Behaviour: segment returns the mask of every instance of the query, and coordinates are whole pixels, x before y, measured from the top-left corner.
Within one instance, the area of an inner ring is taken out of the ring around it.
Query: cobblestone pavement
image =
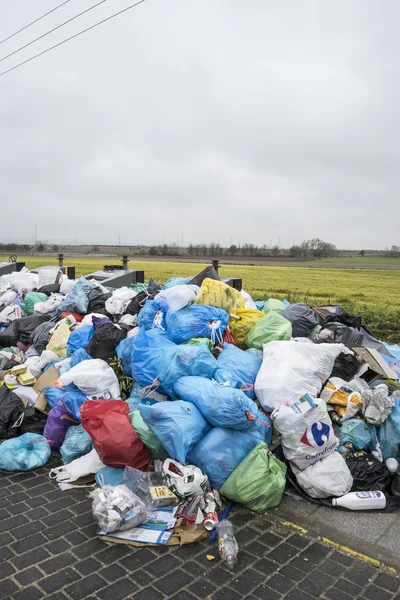
[[[52,457],[46,468],[27,473],[0,473],[0,598],[19,600],[82,600],[116,600],[130,598],[137,600],[158,600],[165,599],[184,600],[205,599],[218,600],[261,599],[310,600],[315,597],[330,600],[400,600],[400,580],[386,571],[361,562],[320,543],[309,536],[299,534],[270,517],[264,517],[237,507],[232,515],[240,550],[240,559],[233,572],[228,570],[218,558],[215,545],[209,545],[207,541],[183,547],[163,548],[154,547],[138,548],[106,542],[96,536],[96,527],[91,516],[91,502],[85,489],[61,491],[56,484],[48,479],[49,468],[57,462],[57,457]],[[215,560],[207,561],[206,554],[215,555]]]

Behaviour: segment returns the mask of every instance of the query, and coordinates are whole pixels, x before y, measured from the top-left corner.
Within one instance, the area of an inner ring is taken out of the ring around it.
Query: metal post
[[[64,254],[60,253],[58,255],[59,267],[62,268],[63,268]]]
[[[219,266],[219,259],[213,259],[212,261],[212,265],[218,274]]]
[[[123,255],[122,260],[121,258],[123,269],[123,270],[127,271],[128,269],[128,257],[127,255]]]

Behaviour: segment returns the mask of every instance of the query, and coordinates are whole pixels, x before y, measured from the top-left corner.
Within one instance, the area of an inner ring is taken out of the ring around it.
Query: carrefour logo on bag
[[[328,442],[329,438],[330,430],[330,425],[322,422],[316,422],[306,429],[304,433],[300,439],[301,442],[311,447],[320,447],[324,445]]]

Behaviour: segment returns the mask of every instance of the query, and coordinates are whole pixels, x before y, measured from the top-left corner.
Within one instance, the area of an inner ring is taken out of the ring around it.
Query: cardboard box
[[[46,414],[50,411],[50,407],[48,404],[44,391],[47,387],[52,385],[58,378],[58,371],[54,366],[49,368],[46,372],[41,375],[32,388],[38,393],[38,397],[34,406],[37,410]]]
[[[351,349],[359,360],[364,362],[357,375],[369,382],[376,378],[398,380],[398,375],[389,365],[379,352],[373,348],[367,348],[360,346],[352,346]]]

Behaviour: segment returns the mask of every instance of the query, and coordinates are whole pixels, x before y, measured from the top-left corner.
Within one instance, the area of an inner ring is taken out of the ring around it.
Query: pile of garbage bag
[[[172,507],[171,523],[204,524],[205,531],[216,528],[223,500],[234,501],[259,512],[279,505],[285,489],[311,500],[356,510],[391,509],[400,503],[400,384],[399,348],[377,340],[358,317],[342,312],[336,307],[313,307],[270,298],[255,302],[245,290],[239,292],[222,281],[211,267],[192,279],[172,278],[163,286],[151,280],[148,284],[112,289],[83,277],[73,282],[56,269],[36,274],[24,270],[0,278],[0,469],[25,471],[45,465],[52,451],[59,451],[63,464],[49,473],[58,482],[75,482],[86,476],[96,476],[98,487],[93,494],[93,514],[104,536],[135,530],[139,543],[151,515],[163,504]],[[172,543],[167,529],[148,543]]]

